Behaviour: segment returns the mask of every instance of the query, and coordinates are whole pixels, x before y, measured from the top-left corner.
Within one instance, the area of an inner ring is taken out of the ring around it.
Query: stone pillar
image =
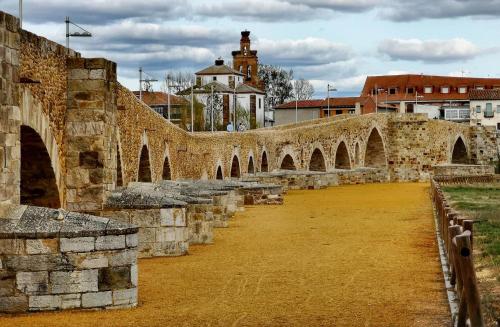
[[[97,212],[101,210],[103,202],[113,188],[116,177],[116,151],[117,147],[116,118],[117,103],[116,92],[116,64],[105,59],[67,58],[68,72],[68,105],[65,128],[66,174],[66,206],[68,210],[84,212]]]
[[[20,198],[20,116],[18,86],[19,80],[19,49],[20,45],[19,20],[15,17],[0,11],[0,165],[1,169],[0,180],[0,204],[19,204]]]

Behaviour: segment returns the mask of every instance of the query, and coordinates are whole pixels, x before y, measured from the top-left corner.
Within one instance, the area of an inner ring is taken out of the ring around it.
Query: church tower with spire
[[[233,60],[233,69],[234,69],[244,74],[244,83],[257,88],[261,88],[260,82],[258,76],[258,60],[257,51],[251,49],[250,31],[241,31],[240,49],[232,52]]]

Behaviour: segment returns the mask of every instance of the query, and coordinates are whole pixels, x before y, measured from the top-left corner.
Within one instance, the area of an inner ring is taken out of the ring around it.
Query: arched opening
[[[365,153],[365,157],[364,162],[366,167],[381,168],[386,168],[386,159],[383,142],[378,130],[374,128],[371,133],[368,139]]]
[[[453,148],[452,155],[452,164],[467,164],[469,163],[466,146],[462,138],[460,136],[456,141]]]
[[[240,178],[240,168],[239,161],[237,156],[234,156],[232,160],[231,168],[231,172],[230,176],[233,178]]]
[[[349,155],[347,148],[344,141],[343,141],[341,142],[340,142],[337,148],[335,158],[335,168],[338,169],[351,169],[351,167]]]
[[[360,153],[360,147],[358,141],[355,145],[355,156],[354,161],[355,159],[355,165],[358,166],[360,165],[360,158],[361,160]]]
[[[255,172],[254,166],[253,157],[252,158],[250,155],[248,164],[248,168],[247,170],[249,174],[254,174]]]
[[[162,177],[163,180],[171,180],[171,171],[169,161],[168,155],[167,157],[165,157],[163,168]]]
[[[116,160],[117,162],[117,173],[116,186],[119,187],[123,186],[123,181],[121,165],[121,159],[119,147],[117,144]]]
[[[22,125],[20,130],[21,134],[21,168],[20,191],[20,200],[22,204],[54,208],[60,208],[61,206],[57,184],[54,171],[52,166],[50,157],[43,141],[38,133],[33,129],[27,126]]]
[[[262,155],[261,164],[261,172],[268,172],[268,164],[267,155],[265,151],[264,151]]]
[[[309,168],[310,171],[319,171],[324,172],[326,171],[326,167],[324,157],[321,151],[317,148],[313,151],[310,161]]]
[[[216,179],[219,180],[223,180],[223,175],[222,170],[220,166],[218,166],[216,174]]]
[[[291,155],[287,154],[283,159],[281,164],[280,169],[285,170],[296,170],[295,164],[293,158],[292,159]]]
[[[146,145],[143,145],[140,156],[140,158],[138,176],[138,181],[141,182],[150,182],[152,181],[151,177],[151,173],[149,156],[148,149]]]

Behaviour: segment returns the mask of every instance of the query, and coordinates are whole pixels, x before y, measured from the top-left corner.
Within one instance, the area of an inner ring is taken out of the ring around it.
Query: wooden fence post
[[[484,327],[484,323],[481,312],[481,305],[479,293],[472,255],[472,251],[470,237],[470,231],[465,231],[464,233],[455,237],[456,241],[456,255],[459,260],[459,267],[463,285],[462,297],[466,302],[467,310],[471,325],[471,327]]]

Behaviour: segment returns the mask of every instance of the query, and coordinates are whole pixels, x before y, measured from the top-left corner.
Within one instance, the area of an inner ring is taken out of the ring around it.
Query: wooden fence
[[[454,286],[458,297],[460,301],[456,323],[457,327],[466,327],[468,319],[471,327],[484,327],[484,322],[481,311],[481,303],[473,260],[473,242],[474,238],[473,225],[474,221],[460,216],[451,207],[444,196],[440,185],[441,181],[436,181],[435,178],[431,180],[431,195],[436,211],[439,231],[444,243],[444,249],[448,260],[451,282]],[[447,179],[442,182],[456,184],[455,179],[466,179],[466,177],[456,177],[453,179]],[[476,179],[481,176],[476,176],[472,177],[467,177]]]

